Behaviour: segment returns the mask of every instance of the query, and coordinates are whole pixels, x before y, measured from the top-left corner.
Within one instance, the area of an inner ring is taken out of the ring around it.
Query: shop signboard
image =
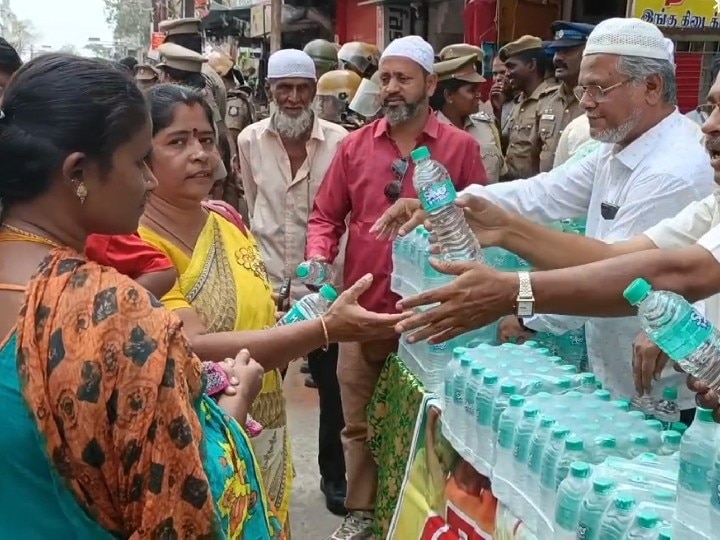
[[[250,28],[250,37],[255,38],[262,37],[269,34],[272,26],[271,13],[271,7],[270,2],[264,2],[260,4],[256,4],[251,7]]]
[[[386,4],[378,7],[378,20],[382,22],[378,27],[377,43],[381,49],[397,38],[407,36],[412,34],[412,8],[408,5],[398,5]]]
[[[633,0],[630,16],[650,22],[661,28],[688,30],[720,30],[720,0]]]

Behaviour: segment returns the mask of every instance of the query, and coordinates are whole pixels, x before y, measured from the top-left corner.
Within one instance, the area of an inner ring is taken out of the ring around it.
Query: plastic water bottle
[[[713,420],[712,410],[697,408],[695,420],[686,432],[682,439],[680,449],[680,467],[677,488],[677,501],[675,517],[683,525],[695,529],[704,534],[709,534],[708,521],[708,507],[710,499],[710,487],[708,481],[708,474],[713,468],[717,447],[717,428]]]
[[[581,461],[585,459],[584,448],[584,441],[580,437],[570,434],[565,440],[565,447],[560,459],[559,459],[555,473],[556,485],[557,487],[566,478],[570,471],[571,465],[574,461]]]
[[[464,415],[464,405],[465,387],[467,383],[471,368],[472,361],[468,356],[463,356],[460,361],[460,367],[455,372],[453,380],[453,401],[452,405],[454,422],[456,428],[454,432],[459,441],[464,441],[466,437]]]
[[[523,416],[523,407],[526,399],[520,395],[511,395],[508,406],[499,418],[496,452],[495,470],[505,478],[509,478],[513,467],[513,453],[516,427],[520,422]],[[504,498],[496,494],[500,500]]]
[[[513,485],[522,488],[528,485],[528,472],[529,458],[533,434],[535,433],[539,418],[539,408],[532,406],[527,406],[523,411],[523,418],[518,424],[516,428],[513,447],[513,467],[510,479]]]
[[[332,282],[334,278],[334,271],[331,265],[324,261],[314,260],[306,261],[299,264],[296,270],[296,275],[303,284],[318,287]]]
[[[615,484],[610,478],[598,477],[593,480],[592,490],[587,495],[583,501],[579,512],[578,521],[578,526],[576,530],[576,536],[577,540],[598,540],[600,527],[605,513],[608,508],[613,502],[613,496],[615,489]]]
[[[716,456],[714,460],[712,469],[709,474],[710,503],[709,514],[709,519],[712,532],[713,531],[720,531],[720,451]]]
[[[630,527],[637,502],[633,496],[628,494],[619,494],[610,506],[602,520],[598,536],[598,540],[622,540]]]
[[[685,372],[694,376],[716,390],[720,388],[720,335],[713,325],[698,312],[682,296],[666,291],[653,291],[649,283],[642,279],[636,279],[624,292],[625,297],[633,306],[638,306],[638,316],[642,327],[648,337],[652,341],[674,361],[678,362]]]
[[[554,509],[557,485],[557,478],[556,474],[558,463],[561,458],[565,441],[570,432],[567,428],[558,427],[553,430],[542,457],[540,474],[541,496],[541,505],[546,516],[551,516]]]
[[[660,516],[654,511],[650,509],[646,509],[638,512],[632,525],[624,538],[628,540],[656,540],[659,534]]]
[[[415,165],[413,176],[413,185],[433,227],[433,232],[444,256],[451,260],[482,260],[480,247],[475,236],[466,221],[462,209],[456,207],[454,203],[457,197],[456,191],[448,172],[443,165],[432,159],[429,150],[425,145],[411,151],[411,157]]]
[[[595,375],[591,373],[583,373],[580,377],[581,383],[579,391],[584,393],[591,394],[595,393],[597,390],[597,383]]]
[[[481,365],[476,363],[471,366],[470,375],[464,391],[464,415],[462,420],[465,425],[465,445],[472,451],[475,449],[478,443],[476,425],[476,396],[478,391],[482,385],[482,378],[485,368]]]
[[[590,477],[591,467],[587,462],[577,461],[570,466],[570,475],[560,486],[557,495],[557,501],[555,509],[555,519],[554,536],[555,540],[575,540],[579,521],[580,511],[584,497],[590,487]]]
[[[539,424],[531,439],[527,465],[528,476],[528,480],[527,484],[529,492],[529,499],[539,503],[541,495],[539,487],[542,468],[542,462],[545,450],[550,440],[552,432],[556,422],[553,418],[543,416],[540,420]]]
[[[498,432],[500,416],[505,410],[509,404],[510,398],[513,395],[517,393],[517,388],[515,384],[506,382],[501,384],[500,389],[500,393],[496,399],[493,410],[493,432],[496,436]]]
[[[305,296],[300,300],[294,304],[281,320],[276,323],[276,326],[280,326],[290,324],[301,321],[312,320],[320,317],[327,312],[333,302],[337,299],[338,295],[335,289],[329,285],[323,285],[318,293],[312,293]]]
[[[498,391],[499,381],[498,375],[485,371],[483,378],[483,384],[476,395],[477,445],[477,455],[489,465],[493,465],[493,430],[492,430],[494,403]]]
[[[658,453],[660,455],[667,456],[672,455],[680,450],[681,440],[682,436],[678,431],[668,430],[661,433],[662,441],[662,445]]]
[[[444,374],[444,390],[443,413],[443,420],[446,425],[450,426],[454,426],[457,421],[454,414],[455,412],[452,406],[453,402],[454,388],[454,379],[456,371],[460,368],[460,364],[461,358],[467,349],[458,347],[453,350],[451,361],[447,365]]]
[[[632,398],[631,405],[634,410],[642,412],[646,417],[651,417],[654,413],[656,405],[654,400],[652,396],[648,395],[641,395],[637,394]]]
[[[631,459],[639,456],[650,451],[650,446],[648,437],[644,434],[640,433],[634,433],[630,435],[630,447],[628,455]]]
[[[669,430],[674,422],[680,421],[681,412],[678,403],[678,389],[675,387],[665,387],[663,390],[662,397],[656,405],[654,414],[655,418],[664,423],[664,429]]]
[[[617,455],[617,441],[616,437],[610,435],[600,436],[597,442],[596,448],[593,460],[594,463],[603,463],[608,457]]]

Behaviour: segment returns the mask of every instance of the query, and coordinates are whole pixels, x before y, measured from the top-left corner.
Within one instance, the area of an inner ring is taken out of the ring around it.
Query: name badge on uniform
[[[543,120],[545,120],[554,121],[555,117],[555,115],[553,114],[545,113],[543,114],[542,114],[540,119]]]

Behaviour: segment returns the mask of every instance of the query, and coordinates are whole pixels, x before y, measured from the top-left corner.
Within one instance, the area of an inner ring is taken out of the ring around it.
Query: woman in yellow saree
[[[270,330],[264,330],[275,323],[275,308],[262,259],[252,237],[239,220],[226,209],[209,207],[204,201],[212,186],[213,161],[217,158],[210,112],[201,95],[188,89],[172,85],[158,85],[149,93],[149,101],[153,126],[153,147],[149,162],[159,184],[148,201],[139,231],[144,240],[167,255],[173,262],[180,277],[174,288],[160,300],[181,318],[194,351],[203,360],[220,361],[233,352],[245,347],[266,371],[262,392],[251,407],[250,414],[264,426],[264,432],[251,441],[263,473],[265,487],[285,529],[289,534],[288,515],[293,473],[281,377],[278,371],[295,358],[338,339],[327,330],[325,317],[319,320],[320,342],[309,348],[308,334],[299,331],[303,322]],[[379,335],[393,336],[392,324],[402,319],[403,315],[382,315],[360,310],[353,321],[347,321],[342,340],[355,336],[355,341],[374,339]]]

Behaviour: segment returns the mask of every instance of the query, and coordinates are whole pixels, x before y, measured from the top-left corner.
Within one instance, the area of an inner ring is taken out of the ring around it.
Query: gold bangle
[[[322,315],[319,319],[321,323],[324,335],[325,341],[325,346],[323,347],[323,351],[328,351],[330,344],[328,331],[326,323]]]

